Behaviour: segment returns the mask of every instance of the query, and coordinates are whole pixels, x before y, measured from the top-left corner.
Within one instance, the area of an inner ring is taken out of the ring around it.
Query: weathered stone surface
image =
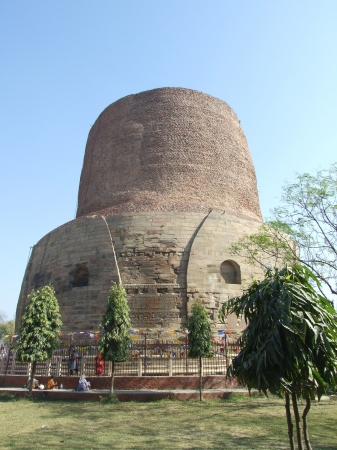
[[[241,219],[239,224],[235,217],[227,214],[211,213],[207,215],[195,213],[189,213],[190,227],[181,226],[187,222],[184,213],[173,212],[147,213],[150,232],[157,237],[144,249],[149,230],[142,221],[143,213],[116,215],[103,218],[99,215],[83,217],[62,226],[42,238],[34,247],[22,286],[17,312],[17,327],[30,290],[50,282],[54,284],[61,309],[64,332],[92,330],[97,330],[106,305],[106,298],[112,281],[118,281],[118,271],[125,286],[131,310],[130,314],[133,327],[179,328],[186,326],[191,307],[197,299],[201,299],[208,310],[213,327],[223,328],[223,324],[219,324],[217,314],[221,305],[231,297],[240,294],[245,286],[254,278],[261,274],[238,257],[234,261],[240,269],[241,284],[228,284],[221,274],[221,264],[227,260],[233,260],[229,250],[231,242],[235,241],[245,232],[251,231],[259,226],[258,222]],[[73,274],[78,265],[85,265],[89,271],[88,286],[75,286]],[[165,223],[175,223],[171,239],[162,242],[167,232]],[[227,328],[234,330],[242,329],[242,325],[234,318],[229,320]]]
[[[38,288],[49,283],[54,284],[61,311],[64,331],[90,330],[98,326],[106,307],[106,295],[112,280],[118,281],[117,271],[112,249],[109,231],[102,217],[97,216],[84,218],[80,221],[66,224],[49,233],[34,246],[22,286],[17,309],[17,329],[21,320],[22,313],[27,301],[27,296],[32,288]],[[73,272],[79,264],[85,265],[89,271],[88,286],[73,286]]]
[[[77,217],[105,209],[105,214],[145,211],[173,211],[206,212],[210,209],[227,212],[234,215],[260,221],[261,217],[254,169],[245,136],[235,113],[225,102],[201,92],[179,88],[162,88],[127,96],[113,103],[104,110],[93,125],[88,137],[80,184]],[[188,222],[181,225],[189,227]],[[144,221],[143,226],[149,225]]]

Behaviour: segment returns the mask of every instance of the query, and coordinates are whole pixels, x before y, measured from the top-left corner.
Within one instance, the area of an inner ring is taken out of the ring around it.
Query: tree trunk
[[[110,395],[109,394],[110,399],[112,398],[114,391],[114,379],[115,365],[115,361],[112,361],[112,365],[111,378]]]
[[[31,399],[32,396],[32,392],[33,380],[35,376],[37,362],[35,361],[32,363],[31,370],[29,385],[29,392],[28,394]]]
[[[291,415],[290,402],[289,393],[286,392],[285,395],[285,405],[286,413],[288,428],[288,433],[290,445],[290,450],[295,450],[294,438],[293,433],[293,424],[291,419]]]
[[[303,411],[302,417],[303,421],[303,431],[304,439],[306,447],[307,450],[312,450],[311,444],[310,443],[308,434],[307,421],[306,419],[310,409],[311,405],[311,400],[309,395],[307,395],[306,398],[306,405]]]
[[[202,392],[202,374],[203,370],[202,365],[202,357],[199,357],[199,387],[200,401],[204,400],[203,399]]]
[[[297,401],[296,393],[293,392],[292,395],[292,401],[295,419],[296,428],[297,436],[298,450],[303,450],[302,433],[300,418]]]

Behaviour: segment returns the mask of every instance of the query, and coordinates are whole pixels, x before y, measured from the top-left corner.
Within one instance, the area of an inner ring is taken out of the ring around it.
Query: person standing
[[[74,373],[75,372],[77,376],[78,374],[78,362],[79,356],[76,351],[76,348],[73,348],[72,355],[71,353],[70,360],[71,365],[70,368],[70,375],[72,376]]]
[[[104,362],[102,358],[102,354],[100,353],[98,353],[98,354],[95,359],[96,359],[96,375],[101,376],[104,371]]]

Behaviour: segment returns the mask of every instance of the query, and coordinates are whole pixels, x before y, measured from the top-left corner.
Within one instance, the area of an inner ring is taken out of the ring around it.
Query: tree
[[[8,321],[0,322],[0,342],[4,342],[6,346],[7,345],[8,345],[11,339],[5,336],[12,336],[14,332],[15,326],[13,319]]]
[[[101,326],[103,333],[100,337],[99,346],[104,360],[113,362],[112,363],[110,398],[113,396],[114,384],[115,362],[125,362],[128,357],[128,347],[131,342],[129,331],[131,324],[129,316],[129,308],[124,287],[113,283],[110,289],[107,300],[108,300],[107,308],[102,320]]]
[[[200,401],[202,401],[202,374],[203,370],[202,365],[202,358],[213,357],[213,343],[211,337],[211,329],[208,317],[208,315],[204,306],[201,302],[197,302],[192,307],[192,314],[189,319],[188,330],[188,340],[189,356],[192,358],[199,358],[199,385]]]
[[[11,320],[8,321],[5,313],[1,311],[0,312],[0,342],[4,342],[7,345],[10,341],[11,340],[5,337],[13,335],[15,326],[14,327],[14,322],[15,321]]]
[[[0,311],[0,323],[5,322],[7,317],[6,318],[6,314],[2,311]]]
[[[298,446],[298,450],[303,450],[301,425],[297,401],[300,396],[307,402],[302,415],[303,423],[303,434],[307,450],[311,449],[308,436],[307,419],[311,401],[317,395],[319,399],[328,385],[337,386],[337,314],[328,301],[316,291],[313,285],[320,282],[306,266],[294,266],[281,269],[269,269],[263,282],[254,281],[244,295],[231,299],[222,308],[220,315],[222,321],[229,314],[243,315],[247,325],[238,343],[240,352],[227,371],[230,376],[235,376],[242,385],[246,385],[250,391],[254,387],[267,395],[268,391],[285,398],[290,448],[294,449],[293,427],[291,416],[290,403],[292,403],[295,420]]]
[[[301,263],[307,266],[322,281],[321,294],[325,297],[324,285],[333,295],[337,295],[337,163],[333,163],[329,169],[317,171],[315,175],[305,174],[297,174],[297,179],[295,183],[287,184],[283,187],[283,193],[280,206],[272,210],[272,218],[254,234],[245,236],[237,242],[232,245],[232,254],[245,257],[248,263],[259,265],[265,268],[272,261],[272,265],[282,267],[287,264]]]
[[[42,362],[52,357],[53,351],[59,347],[59,340],[58,335],[61,331],[60,327],[62,324],[58,302],[52,285],[48,285],[36,290],[33,289],[28,297],[29,301],[22,318],[18,343],[16,350],[17,358],[19,361],[32,363],[29,387],[29,397],[32,393],[32,385],[36,370],[36,366],[37,362]]]

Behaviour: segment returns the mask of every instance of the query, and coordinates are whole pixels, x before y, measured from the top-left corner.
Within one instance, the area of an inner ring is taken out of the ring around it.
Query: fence
[[[161,340],[149,340],[145,339],[134,341],[129,347],[127,361],[115,364],[115,376],[157,376],[198,375],[198,360],[189,357],[187,342],[174,343]],[[92,339],[79,342],[62,342],[60,348],[54,351],[52,358],[42,363],[37,363],[36,375],[55,376],[68,376],[70,372],[72,350],[75,348],[78,355],[78,373],[88,376],[96,376],[96,357],[99,352],[97,340]],[[203,375],[225,375],[233,357],[237,355],[237,347],[235,343],[227,342],[225,338],[223,343],[214,343],[214,357],[203,359]],[[11,347],[6,354],[0,359],[0,375],[29,375],[30,363],[21,363],[16,360],[15,347]],[[111,376],[111,362],[105,362],[102,376]]]

